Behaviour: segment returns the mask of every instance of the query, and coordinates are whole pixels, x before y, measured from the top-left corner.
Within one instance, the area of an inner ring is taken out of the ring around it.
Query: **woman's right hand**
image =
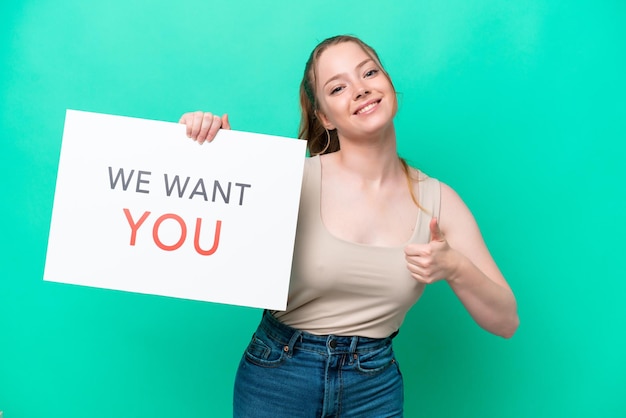
[[[227,113],[220,117],[209,112],[196,111],[183,114],[179,121],[179,123],[186,125],[186,132],[188,137],[201,144],[207,141],[211,142],[215,137],[219,129],[231,129]]]

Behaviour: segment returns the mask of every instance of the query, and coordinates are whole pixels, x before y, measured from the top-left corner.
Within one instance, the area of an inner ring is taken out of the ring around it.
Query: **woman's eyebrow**
[[[357,65],[356,65],[355,69],[358,70],[365,65],[370,62],[371,62],[375,61],[371,58],[367,58],[361,62]],[[345,74],[346,73],[340,73],[330,78],[324,83],[323,87],[324,87],[331,82],[339,78]]]

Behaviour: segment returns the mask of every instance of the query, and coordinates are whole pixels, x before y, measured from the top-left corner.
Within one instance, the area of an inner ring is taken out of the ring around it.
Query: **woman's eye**
[[[343,88],[342,86],[337,86],[339,87],[336,87],[332,89],[331,88],[330,95],[332,95],[340,92]]]
[[[365,73],[365,77],[370,77],[378,73],[379,70],[377,69],[371,69]]]

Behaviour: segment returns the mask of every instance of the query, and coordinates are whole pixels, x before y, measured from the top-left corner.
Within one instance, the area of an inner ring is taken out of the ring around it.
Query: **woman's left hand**
[[[419,282],[425,284],[429,284],[446,279],[450,279],[454,270],[455,258],[454,250],[449,245],[439,227],[437,218],[432,218],[430,222],[431,240],[428,244],[410,244],[405,247],[405,257],[407,262],[407,266],[413,278]]]

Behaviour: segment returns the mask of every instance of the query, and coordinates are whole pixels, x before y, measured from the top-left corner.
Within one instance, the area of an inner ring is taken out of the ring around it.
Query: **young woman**
[[[398,107],[394,86],[374,50],[356,37],[338,36],[323,41],[315,48],[307,62],[300,90],[302,113],[300,137],[307,140],[311,158],[306,160],[287,311],[265,313],[242,359],[237,373],[234,396],[234,415],[238,417],[383,417],[402,416],[403,400],[402,378],[392,350],[392,341],[410,307],[418,300],[427,284],[445,280],[478,324],[489,332],[509,339],[518,327],[516,300],[486,246],[474,218],[460,197],[448,186],[407,165],[397,154],[396,137],[393,120]],[[184,114],[179,122],[187,124],[187,135],[201,143],[212,139],[220,128],[230,129],[228,118],[201,112]]]

